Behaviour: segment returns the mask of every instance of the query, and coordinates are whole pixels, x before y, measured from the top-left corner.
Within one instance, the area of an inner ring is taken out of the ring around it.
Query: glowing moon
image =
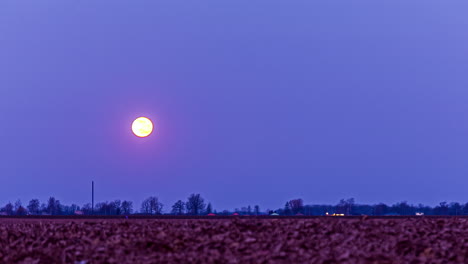
[[[139,117],[133,122],[132,126],[132,130],[135,135],[142,138],[147,137],[153,132],[153,124],[151,120],[149,118],[145,117]]]

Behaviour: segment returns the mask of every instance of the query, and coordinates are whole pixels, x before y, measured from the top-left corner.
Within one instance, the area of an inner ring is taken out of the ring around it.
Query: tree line
[[[214,209],[210,203],[206,203],[204,198],[199,194],[191,194],[185,201],[181,200],[176,201],[171,207],[166,210],[164,206],[156,196],[149,197],[142,202],[139,210],[134,210],[133,201],[120,200],[101,202],[97,203],[94,207],[89,203],[79,206],[75,204],[65,205],[55,198],[51,196],[45,203],[41,203],[38,199],[31,199],[27,205],[23,205],[21,201],[17,200],[14,204],[10,202],[0,208],[0,215],[115,215],[129,215],[133,214],[154,215],[206,215],[210,214],[221,215],[269,215],[273,214],[278,215],[306,215],[310,216],[332,214],[355,215],[374,215],[378,216],[393,215],[413,215],[417,214],[430,215],[468,215],[468,203],[463,204],[456,202],[448,203],[444,201],[433,207],[420,204],[414,205],[404,201],[391,205],[382,203],[370,205],[364,204],[357,204],[353,198],[347,199],[341,199],[336,205],[305,205],[302,199],[293,199],[286,202],[284,207],[273,210],[268,209],[261,212],[259,205],[251,206],[250,205],[232,210],[226,210],[218,211]]]
[[[134,210],[133,201],[119,200],[95,203],[94,209],[90,202],[80,206],[75,204],[67,205],[62,204],[58,199],[51,197],[43,204],[37,199],[31,199],[27,205],[23,205],[21,201],[17,200],[14,204],[9,202],[4,206],[0,208],[0,215],[78,215],[128,215],[133,214],[156,215],[160,215],[164,214],[164,206],[155,195],[144,200],[141,204],[140,210]],[[165,214],[182,215],[200,215],[209,214],[214,212],[211,203],[206,204],[204,198],[199,194],[191,194],[186,201],[179,200],[172,206],[172,210]]]
[[[321,215],[332,214],[355,215],[371,215],[380,216],[403,215],[468,215],[468,203],[463,204],[456,202],[446,203],[448,202],[441,202],[437,205],[433,207],[421,204],[409,204],[406,200],[392,205],[388,205],[384,203],[380,203],[371,205],[365,204],[357,204],[353,198],[348,199],[341,199],[337,205],[304,205],[302,199],[296,199],[286,202],[285,206],[275,211],[280,215]]]

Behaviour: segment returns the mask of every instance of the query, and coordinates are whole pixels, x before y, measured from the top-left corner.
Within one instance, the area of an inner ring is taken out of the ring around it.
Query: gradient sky
[[[21,198],[24,204],[31,198],[47,199],[51,194],[66,204],[90,202],[90,181],[96,181],[96,200],[130,199],[138,210],[142,200],[151,195],[159,196],[167,209],[178,199],[184,199],[191,193],[200,193],[219,210],[258,204],[262,209],[282,207],[287,199],[302,197],[306,203],[336,203],[342,198],[354,197],[358,203],[396,202],[403,201],[433,205],[441,201],[468,202],[468,2],[431,0],[354,1],[218,0],[183,1],[173,0],[124,1],[120,0],[72,1],[2,0],[0,6],[0,205]],[[138,139],[130,130],[132,120],[144,114],[155,121],[156,131],[150,138]]]

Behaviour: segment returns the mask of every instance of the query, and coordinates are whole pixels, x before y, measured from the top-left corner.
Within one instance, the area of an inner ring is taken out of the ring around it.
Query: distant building
[[[84,215],[84,212],[79,210],[77,210],[73,213],[76,215]]]

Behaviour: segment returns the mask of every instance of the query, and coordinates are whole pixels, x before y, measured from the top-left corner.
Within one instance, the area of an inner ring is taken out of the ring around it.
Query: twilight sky
[[[184,199],[191,193],[200,193],[219,210],[258,204],[262,209],[282,207],[287,199],[302,197],[306,203],[336,203],[342,198],[354,197],[358,203],[394,202],[403,201],[433,205],[441,201],[468,202],[468,30],[467,1],[405,0],[380,1],[316,0],[201,0],[197,1],[161,0],[42,1],[2,0],[0,4],[0,205],[21,198],[24,203],[33,198],[44,200],[52,195],[68,204],[89,202],[91,180],[96,181],[96,201],[127,199],[134,201],[136,210],[144,198],[156,194],[165,205],[166,212],[177,199]],[[145,115],[155,120],[156,132],[146,140],[135,137],[130,129],[133,118]]]

